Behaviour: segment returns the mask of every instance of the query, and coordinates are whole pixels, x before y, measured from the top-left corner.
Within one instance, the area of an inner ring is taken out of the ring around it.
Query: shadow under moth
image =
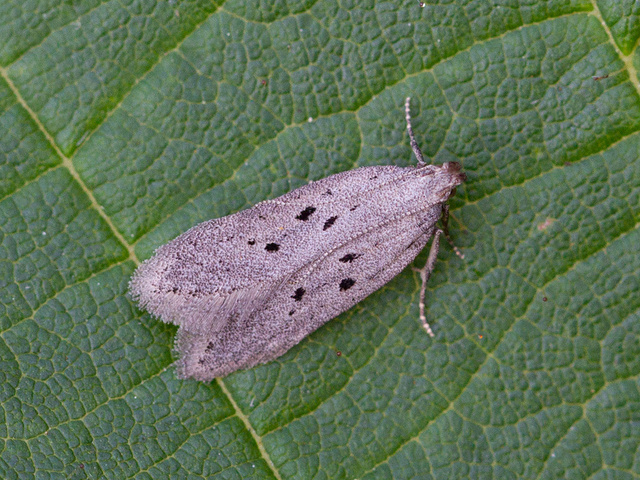
[[[386,166],[363,167],[329,176],[235,214],[201,223],[156,250],[155,255],[139,266],[129,283],[132,298],[153,315],[179,326],[175,344],[178,353],[177,372],[180,377],[206,381],[276,359],[312,332],[386,284],[412,262],[429,241],[433,239],[427,262],[421,270],[420,318],[427,332],[433,336],[424,312],[425,287],[436,260],[441,233],[447,238],[448,200],[465,178],[458,163],[450,162],[437,166],[425,162],[413,134],[407,97],[405,104],[407,128],[417,165],[408,167]],[[435,226],[442,218],[442,229]]]

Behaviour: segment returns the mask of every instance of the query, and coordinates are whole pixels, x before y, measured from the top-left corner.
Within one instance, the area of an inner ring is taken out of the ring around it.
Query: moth
[[[136,270],[130,282],[130,294],[141,307],[162,320],[180,326],[174,343],[179,356],[176,366],[178,377],[206,381],[276,359],[315,330],[383,286],[404,269],[432,239],[428,260],[420,272],[422,282],[419,305],[421,321],[428,334],[434,335],[426,320],[424,303],[426,284],[434,267],[442,233],[451,243],[448,231],[448,200],[465,178],[459,163],[427,164],[415,139],[410,119],[410,97],[405,103],[407,129],[417,165],[408,167],[388,166],[363,167],[329,176],[235,214],[201,223],[161,247]],[[442,229],[435,226],[442,218]]]

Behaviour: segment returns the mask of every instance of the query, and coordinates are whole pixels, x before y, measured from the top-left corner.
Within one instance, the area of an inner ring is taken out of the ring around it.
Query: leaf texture
[[[637,478],[640,474],[640,175],[639,14],[633,1],[597,0],[429,0],[423,9],[416,2],[246,1],[155,0],[60,2],[3,0],[0,11],[0,477],[9,479],[156,478],[399,478]],[[201,221],[226,215],[331,174],[359,166],[413,164],[401,104],[411,95],[415,135],[432,162],[461,161],[468,178],[451,202],[451,233],[466,257],[462,261],[445,244],[427,292],[427,313],[437,338],[425,335],[418,319],[419,276],[409,268],[376,293],[319,330],[276,361],[208,384],[175,379],[172,345],[175,329],[136,309],[126,291],[133,270],[159,246]]]

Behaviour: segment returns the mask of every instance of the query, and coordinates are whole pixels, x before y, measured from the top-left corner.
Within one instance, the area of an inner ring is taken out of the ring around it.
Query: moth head
[[[466,180],[466,176],[462,169],[460,163],[456,162],[445,162],[440,168],[438,174],[440,178],[438,184],[441,188],[440,193],[442,203],[455,193],[456,187]]]
[[[446,162],[441,167],[444,172],[456,178],[458,183],[459,184],[466,180],[466,175],[462,171],[462,165],[458,162]]]

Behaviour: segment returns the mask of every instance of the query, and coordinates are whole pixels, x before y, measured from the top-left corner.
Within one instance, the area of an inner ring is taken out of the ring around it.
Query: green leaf
[[[640,476],[640,114],[637,10],[632,1],[582,0],[474,0],[382,2],[215,2],[195,0],[51,3],[0,2],[0,289],[0,478],[366,478],[636,478]],[[461,261],[445,243],[427,292],[428,316],[437,338],[427,337],[418,320],[419,276],[409,268],[377,293],[311,335],[277,361],[207,384],[176,379],[172,365],[174,328],[136,309],[126,293],[131,273],[154,249],[200,221],[232,213],[316,179],[362,165],[414,163],[404,126],[403,101],[411,95],[414,129],[424,151],[435,163],[460,160],[469,178],[452,200],[452,236],[466,256]]]
[[[631,54],[634,50],[637,41],[640,36],[640,5],[632,0],[597,0],[597,5],[603,18],[605,21],[615,42],[623,53],[627,55]]]

